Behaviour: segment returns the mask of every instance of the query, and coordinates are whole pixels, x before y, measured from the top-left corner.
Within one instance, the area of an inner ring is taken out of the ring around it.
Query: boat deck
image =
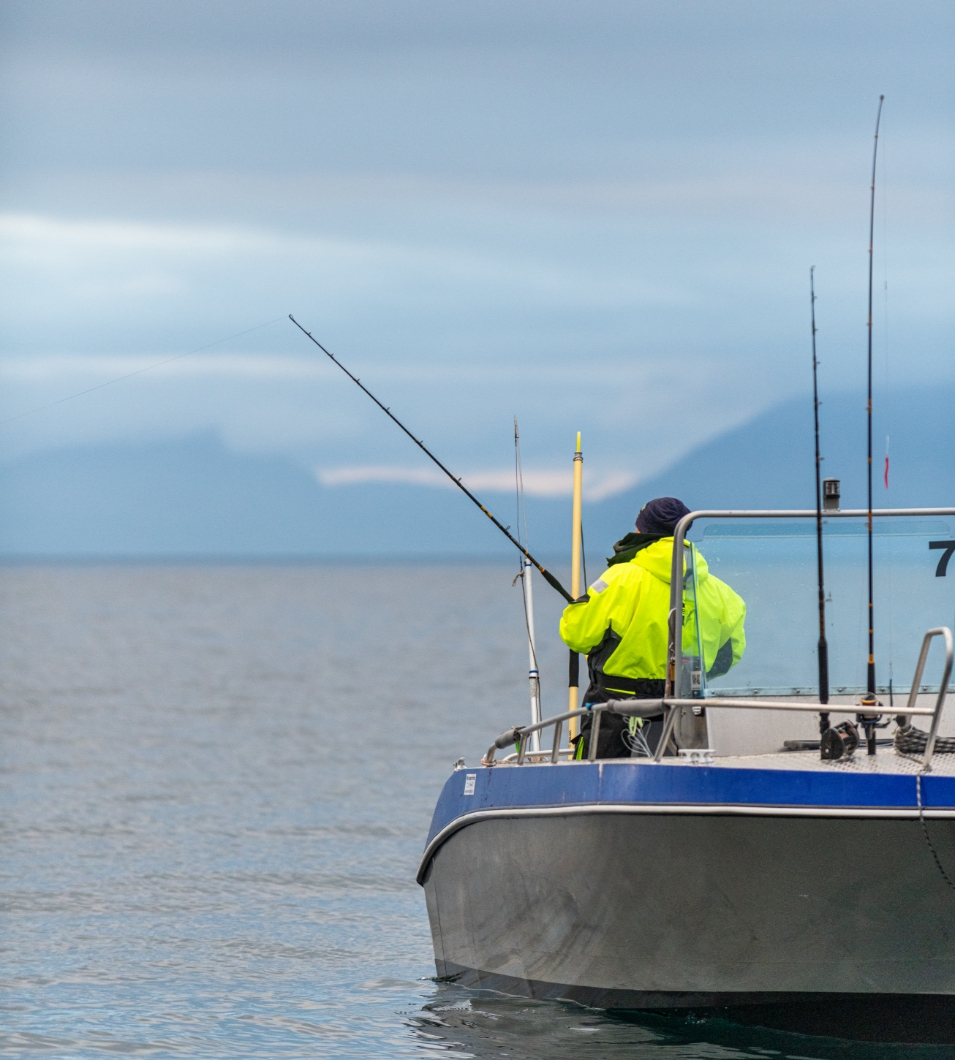
[[[853,756],[833,761],[822,761],[818,750],[792,751],[764,754],[714,757],[703,763],[691,761],[683,756],[665,759],[666,765],[684,765],[690,768],[698,768],[700,764],[718,768],[774,770],[886,775],[914,775],[922,771],[922,758],[898,754],[891,748],[883,748],[874,757],[858,751]],[[955,776],[955,754],[937,753],[932,756],[930,773],[942,776]]]

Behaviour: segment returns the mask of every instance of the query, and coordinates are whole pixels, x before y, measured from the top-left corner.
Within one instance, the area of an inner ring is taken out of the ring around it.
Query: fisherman
[[[690,510],[677,498],[663,497],[649,501],[639,512],[635,530],[616,543],[607,569],[582,599],[564,608],[559,634],[572,651],[588,654],[589,685],[583,703],[587,707],[613,699],[661,699],[665,692],[672,555],[674,528]],[[742,658],[745,647],[745,602],[730,587],[710,573],[701,555],[694,547],[687,554],[696,565],[695,583],[699,606],[684,595],[683,644],[688,654],[697,655],[700,641],[707,680],[723,675]],[[597,758],[631,757],[631,751],[644,744],[653,752],[662,727],[662,707],[650,708],[645,719],[633,719],[610,710],[602,712],[597,749]],[[583,716],[576,757],[588,757],[592,715]],[[699,638],[694,620],[698,611],[701,621]]]

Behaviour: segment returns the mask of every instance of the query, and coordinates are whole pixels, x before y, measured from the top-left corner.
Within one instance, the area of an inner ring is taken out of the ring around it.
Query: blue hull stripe
[[[916,808],[916,777],[911,774],[854,773],[838,768],[828,771],[789,770],[675,765],[607,761],[556,766],[484,767],[457,770],[446,782],[433,816],[427,842],[458,817],[478,810],[616,804],[684,806],[703,805],[892,809]],[[927,775],[921,780],[924,808],[955,808],[955,777]],[[473,794],[464,794],[469,776],[473,776]]]

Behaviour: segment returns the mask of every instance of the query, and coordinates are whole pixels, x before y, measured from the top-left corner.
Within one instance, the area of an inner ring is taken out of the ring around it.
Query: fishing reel
[[[859,737],[857,727],[850,721],[844,721],[840,725],[826,729],[821,735],[820,742],[821,760],[830,761],[851,757],[859,744]]]
[[[865,708],[866,713],[857,713],[856,718],[857,724],[861,725],[865,733],[868,755],[875,755],[877,742],[876,730],[886,728],[891,722],[891,718],[886,718],[883,722],[881,713],[872,713],[873,708],[881,707],[882,703],[873,696],[867,695],[860,700],[859,706]]]

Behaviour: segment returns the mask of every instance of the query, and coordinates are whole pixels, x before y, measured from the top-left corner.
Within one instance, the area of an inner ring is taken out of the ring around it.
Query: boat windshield
[[[687,535],[693,546],[687,550],[682,644],[679,657],[681,694],[693,696],[818,695],[817,643],[819,638],[816,533],[814,518],[699,518]],[[875,659],[878,694],[908,692],[925,630],[935,626],[955,626],[955,516],[876,516],[873,526]],[[867,535],[865,517],[825,517],[824,522],[825,591],[830,693],[849,696],[865,691],[868,653],[867,601],[868,597]],[[734,665],[725,641],[731,640],[733,596],[724,593],[721,605],[712,576],[729,586],[745,603],[745,649]],[[936,691],[940,666],[931,666],[931,656],[921,691]],[[710,615],[728,599],[730,608],[716,627]],[[721,662],[715,663],[718,648],[723,647]]]

